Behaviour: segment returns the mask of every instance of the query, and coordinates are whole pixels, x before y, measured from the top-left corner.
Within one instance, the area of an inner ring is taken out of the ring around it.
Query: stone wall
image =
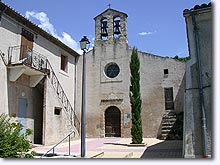
[[[211,143],[212,135],[213,124],[212,115],[212,52],[212,14],[211,7],[205,6],[207,7],[200,7],[197,11],[196,7],[189,11],[189,10],[184,11],[185,20],[186,22],[188,42],[189,52],[192,59],[186,63],[186,83],[185,106],[185,115],[184,120],[185,124],[184,137],[184,156],[188,158],[197,157],[208,156],[212,155],[212,141]],[[202,120],[202,115],[200,93],[200,82],[202,85],[202,89],[204,97],[204,107],[206,120],[207,154],[209,155],[204,155],[204,143]],[[199,80],[199,73],[197,53],[200,55],[201,69],[201,82]],[[195,23],[192,18],[193,14],[195,17]],[[199,37],[195,40],[195,34]]]

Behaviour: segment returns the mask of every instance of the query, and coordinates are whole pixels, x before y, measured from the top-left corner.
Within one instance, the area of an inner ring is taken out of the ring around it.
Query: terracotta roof
[[[27,19],[19,13],[10,7],[0,1],[0,17],[3,14],[5,14],[14,19],[20,23],[24,26],[25,26],[32,30],[36,33],[42,35],[42,36],[56,45],[60,47],[72,55],[76,56],[80,55],[78,53],[71,48],[66,45],[58,39],[53,36],[39,27],[38,26]]]
[[[207,4],[196,5],[192,8],[190,9],[186,9],[182,12],[185,13],[198,10],[203,9],[205,9],[211,7],[211,2]]]

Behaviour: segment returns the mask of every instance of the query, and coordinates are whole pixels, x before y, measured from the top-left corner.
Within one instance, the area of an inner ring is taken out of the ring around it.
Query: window
[[[61,53],[61,70],[65,71],[66,73],[68,68],[68,66],[67,68],[68,64],[68,56],[62,55]]]
[[[164,76],[165,78],[168,77],[168,69],[164,69]]]
[[[110,78],[114,78],[117,77],[120,72],[120,70],[119,66],[115,63],[110,63],[106,65],[105,68],[105,72],[106,76]]]
[[[55,107],[54,110],[54,114],[57,115],[61,115],[61,112],[62,108],[60,107]]]

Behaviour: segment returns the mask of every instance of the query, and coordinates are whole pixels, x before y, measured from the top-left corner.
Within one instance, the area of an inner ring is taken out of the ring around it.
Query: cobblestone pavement
[[[143,140],[146,145],[136,146],[130,145],[131,141],[131,138],[86,138],[86,158],[144,158],[142,159],[149,158],[181,158],[182,152],[182,141],[167,141],[159,140],[155,138],[144,138]],[[72,141],[71,140],[70,149],[70,154],[76,158],[80,158],[80,150],[81,146],[80,143],[80,139]],[[54,152],[59,155],[66,155],[68,154],[69,144],[68,142],[60,144],[57,148],[55,148]],[[42,154],[48,151],[52,146],[39,146],[32,149],[34,151]]]

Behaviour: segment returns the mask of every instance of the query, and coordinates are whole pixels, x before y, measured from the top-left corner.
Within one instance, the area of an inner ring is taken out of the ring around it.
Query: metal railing
[[[21,46],[17,46],[9,47],[8,52],[8,57],[2,53],[1,54],[2,58],[6,65],[24,64],[25,65],[48,74],[48,78],[50,79],[51,83],[55,90],[60,101],[64,108],[68,118],[70,121],[71,125],[75,127],[79,134],[80,128],[80,123],[76,115],[75,111],[72,107],[69,100],[62,87],[51,65],[46,57],[39,53],[30,49],[25,45],[19,45]]]
[[[73,108],[64,91],[55,73],[52,68],[52,67],[48,60],[47,63],[47,69],[51,70],[50,71],[48,78],[49,78],[51,83],[54,88],[55,92],[56,90],[57,95],[61,102],[69,118],[70,122],[72,126],[74,125],[79,134],[80,130],[80,123],[77,117],[75,110],[73,110]]]
[[[6,63],[7,65],[14,64],[23,64],[30,67],[40,71],[42,71],[44,72],[47,67],[47,58],[43,55],[37,52],[32,50],[25,45],[21,45],[17,46],[9,47],[8,52],[8,58],[5,58]]]
[[[70,144],[71,140],[70,136],[74,133],[74,137],[75,135],[75,131],[73,131],[71,132],[59,142],[50,149],[39,158],[41,158],[45,156],[51,151],[52,151],[52,156],[56,155],[55,154],[55,148],[65,140],[68,138],[69,138],[68,141],[69,142],[68,147],[68,153],[69,157],[70,155],[71,150],[70,152],[71,149]]]
[[[7,65],[6,56],[0,49],[0,55],[5,65]]]

